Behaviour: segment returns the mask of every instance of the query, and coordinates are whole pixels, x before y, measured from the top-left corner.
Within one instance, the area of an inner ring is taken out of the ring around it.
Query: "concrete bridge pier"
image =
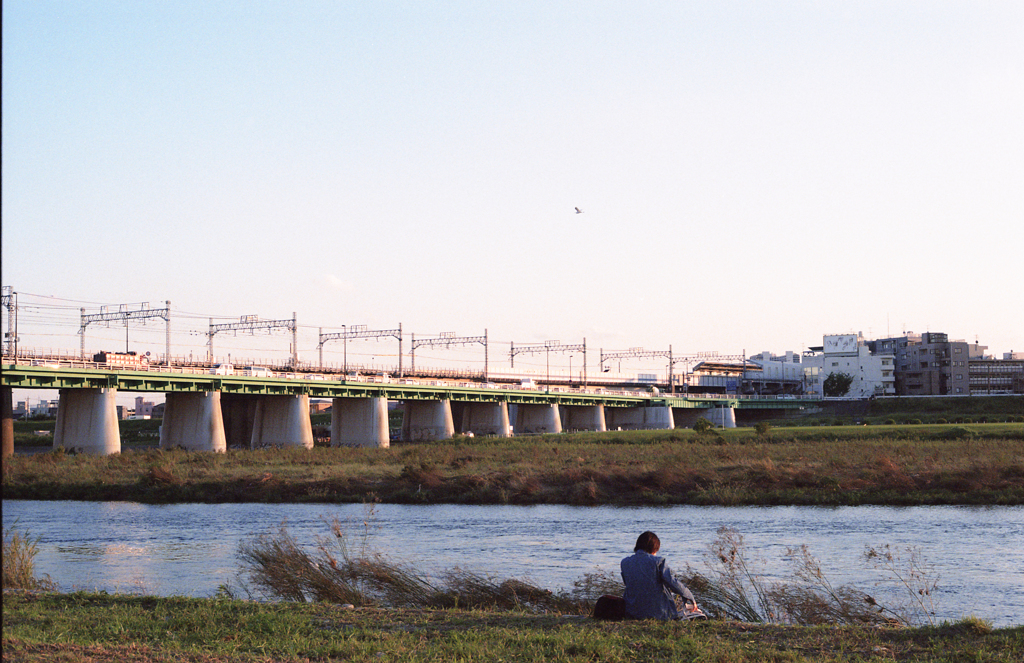
[[[602,432],[607,430],[604,405],[600,404],[593,406],[566,405],[561,407],[560,415],[564,430],[569,431],[577,430],[582,431],[595,431]]]
[[[164,415],[160,431],[160,448],[165,449],[180,447],[192,451],[226,452],[227,447],[224,422],[221,407],[221,392],[171,392],[166,395]]]
[[[387,399],[383,397],[360,398],[350,397],[340,397],[332,399],[331,446],[340,446],[386,448],[390,446]]]
[[[706,410],[695,408],[672,408],[673,416],[673,420],[676,427],[683,428],[691,428],[699,418],[706,418]]]
[[[120,453],[121,446],[116,406],[116,388],[85,388],[81,389],[60,389],[58,409],[54,439],[54,449],[61,448],[87,453],[102,455]]]
[[[0,406],[2,406],[2,458],[13,456],[14,450],[13,415],[13,389],[10,387],[2,387],[0,390]]]
[[[402,430],[402,440],[407,442],[430,441],[449,439],[454,435],[455,431],[450,400],[445,399],[433,401],[425,401],[409,400],[405,402]]]
[[[558,404],[518,404],[515,408],[515,418],[514,431],[515,435],[530,434],[562,433],[562,428]]]
[[[222,394],[220,406],[226,442],[229,448],[250,448],[255,420],[257,405],[260,398],[256,396],[237,394]]]
[[[673,429],[675,426],[672,408],[668,406],[640,406],[638,407],[630,407],[608,408],[606,415],[607,427],[609,431],[618,429],[627,430]]]
[[[718,407],[705,410],[706,414],[704,415],[715,427],[732,428],[736,428],[736,424],[735,409],[731,407],[726,407],[716,408]]]
[[[312,428],[309,413],[309,396],[302,395],[265,396],[258,399],[251,441],[251,448],[255,449],[272,446],[313,448]]]
[[[462,403],[460,432],[471,432],[475,435],[506,437],[511,436],[511,429],[508,406],[507,402],[479,403]]]

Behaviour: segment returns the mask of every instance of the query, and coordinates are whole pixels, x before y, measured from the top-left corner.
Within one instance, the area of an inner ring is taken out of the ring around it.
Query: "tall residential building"
[[[910,332],[903,336],[876,340],[869,344],[876,352],[887,351],[895,355],[895,386],[897,395],[906,396],[947,395],[970,395],[969,364],[972,358],[982,358],[987,347],[976,344],[969,344],[965,341],[950,341],[947,334],[936,332],[917,334]]]

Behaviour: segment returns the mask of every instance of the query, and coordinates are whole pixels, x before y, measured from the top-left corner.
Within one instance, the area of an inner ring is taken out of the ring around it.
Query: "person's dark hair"
[[[653,554],[660,549],[660,541],[657,535],[650,531],[645,531],[638,537],[634,551],[638,551],[642,550],[651,554]]]

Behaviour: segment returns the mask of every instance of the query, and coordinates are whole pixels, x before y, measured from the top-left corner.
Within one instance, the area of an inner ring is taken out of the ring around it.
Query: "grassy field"
[[[3,604],[3,655],[5,661],[122,661],[139,662],[188,661],[198,663],[274,661],[634,661],[797,662],[810,661],[1019,661],[1024,659],[1024,628],[992,629],[984,622],[972,619],[934,627],[907,629],[868,627],[783,627],[713,621],[704,623],[598,622],[584,616],[491,611],[346,608],[326,603],[260,603],[234,600],[146,597],[98,594],[5,593]]]
[[[964,424],[1010,422],[1024,423],[1024,399],[1020,396],[987,396],[983,397],[916,397],[882,398],[865,401],[836,401],[826,402],[822,410],[808,415],[778,420],[772,422],[778,425],[895,424]]]
[[[572,434],[510,438],[458,438],[437,443],[397,444],[388,449],[337,448],[242,450],[219,454],[161,450],[151,447],[103,457],[52,452],[16,455],[3,463],[3,497],[7,499],[50,499],[127,500],[151,503],[192,502],[346,502],[515,504],[634,505],[685,504],[711,505],[1024,504],[1024,423],[780,427],[759,434],[749,427],[700,434],[690,429]]]
[[[34,420],[13,422],[15,446],[34,447],[52,447],[56,421],[51,419]],[[146,444],[157,445],[159,437],[160,418],[147,420],[124,420],[118,422],[122,444],[133,445]]]

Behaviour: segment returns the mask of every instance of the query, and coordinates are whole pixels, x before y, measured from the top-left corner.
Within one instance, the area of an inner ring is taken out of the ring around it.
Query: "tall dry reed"
[[[297,601],[324,601],[365,606],[502,609],[518,609],[536,612],[580,612],[590,597],[582,598],[572,593],[555,593],[522,580],[497,580],[488,576],[460,569],[449,570],[436,579],[420,575],[410,566],[397,563],[362,546],[354,550],[345,524],[336,520],[329,523],[332,536],[318,538],[311,551],[303,550],[283,524],[276,532],[261,534],[239,545],[239,555],[248,587],[265,597]]]
[[[787,549],[786,556],[792,568],[788,580],[771,582],[766,579],[762,560],[751,558],[738,531],[721,527],[705,561],[706,574],[688,567],[682,579],[692,590],[706,613],[713,617],[752,622],[807,625],[822,624],[898,624],[908,626],[934,622],[934,591],[937,587],[937,578],[918,550],[910,550],[905,558],[887,546],[867,549],[866,558],[876,567],[885,571],[889,579],[903,587],[913,599],[884,606],[868,593],[849,586],[834,587],[806,545]]]
[[[38,537],[33,539],[27,531],[22,532],[15,523],[9,528],[2,528],[2,586],[3,590],[12,589],[39,590],[50,591],[56,590],[56,585],[47,574],[40,578],[35,576],[34,561],[38,551]]]
[[[323,601],[364,606],[463,608],[588,614],[599,595],[623,593],[622,582],[603,573],[588,574],[575,582],[570,590],[551,591],[523,580],[498,578],[456,568],[432,578],[421,574],[408,565],[398,564],[366,547],[367,519],[361,543],[350,536],[351,526],[335,520],[328,524],[332,536],[319,538],[309,551],[301,547],[283,525],[276,532],[262,534],[240,544],[239,553],[248,587],[265,597],[298,601]],[[738,531],[723,527],[709,549],[705,573],[688,568],[679,578],[691,588],[703,610],[711,617],[749,622],[791,624],[915,624],[921,621],[921,611],[893,609],[880,604],[869,594],[848,586],[834,587],[806,546],[788,550],[787,557],[793,566],[788,581],[767,582],[761,561],[750,556]],[[893,576],[909,588],[925,587],[930,580],[920,556],[915,557],[913,573],[901,571],[899,556],[878,554]]]

